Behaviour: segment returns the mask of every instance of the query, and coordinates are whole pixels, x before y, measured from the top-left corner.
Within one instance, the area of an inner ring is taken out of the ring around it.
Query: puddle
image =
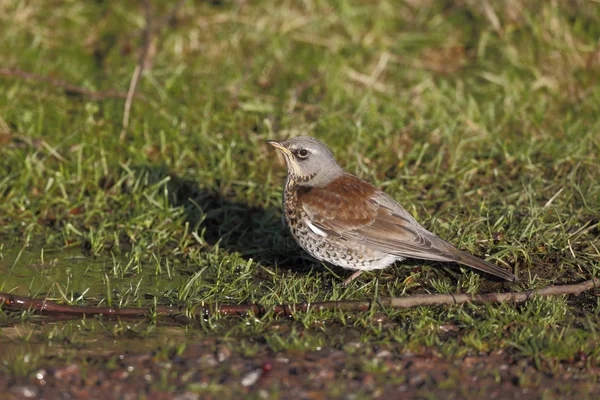
[[[140,295],[162,292],[178,286],[186,279],[180,275],[165,272],[161,273],[140,272],[126,266],[132,264],[125,256],[113,257],[87,255],[78,247],[54,249],[31,244],[27,246],[11,243],[0,238],[0,291],[22,296],[33,296],[51,293],[80,296],[84,293],[86,299],[99,299],[111,294],[107,292],[126,293],[134,286],[136,291]]]
[[[99,356],[122,352],[134,353],[149,352],[161,347],[170,347],[198,337],[196,333],[175,325],[158,325],[151,324],[146,321],[130,321],[100,320],[92,318],[66,321],[54,321],[40,320],[29,322],[12,322],[0,329],[0,360],[14,359],[24,355],[33,354],[46,357],[58,356],[65,357],[66,353],[71,351],[79,357],[89,355]]]
[[[111,268],[112,260],[92,257],[84,257],[79,249],[44,250],[38,249],[37,252],[33,246],[22,247],[14,246],[8,248],[4,246],[0,263],[0,286],[4,292],[9,292],[17,295],[26,296],[31,294],[48,292],[54,284],[58,283],[62,286],[68,284],[69,289],[79,293],[88,292],[99,294],[104,290],[104,284],[102,278]]]
[[[33,244],[25,246],[21,243],[13,243],[0,237],[0,291],[17,295],[64,301],[82,298],[93,303],[106,305],[110,296],[113,306],[148,306],[151,301],[148,297],[180,286],[189,277],[172,272],[157,273],[155,269],[136,272],[135,268],[127,268],[132,264],[127,257],[99,257],[86,254],[79,248],[54,249]],[[191,339],[193,335],[174,321],[161,322],[158,326],[146,320],[112,320],[93,318],[63,320],[36,315],[30,315],[23,319],[20,312],[0,313],[0,360],[13,359],[23,354],[36,354],[49,356],[76,350],[79,355],[89,353],[95,355],[120,351],[148,351],[163,344],[167,346],[183,342],[185,338]]]

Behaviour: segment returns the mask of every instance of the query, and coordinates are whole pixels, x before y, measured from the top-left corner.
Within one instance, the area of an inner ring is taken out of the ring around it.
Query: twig
[[[135,68],[129,87],[126,100],[124,107],[122,126],[122,129],[119,137],[121,142],[124,140],[129,126],[129,119],[132,101],[137,85],[142,68],[140,64],[138,63]]]
[[[18,69],[0,68],[0,75],[10,77],[23,79],[29,81],[38,81],[47,83],[52,86],[61,88],[68,94],[78,94],[89,97],[94,100],[101,100],[107,98],[127,98],[127,93],[113,90],[103,91],[95,91],[76,86],[63,80],[53,78],[37,74],[24,71]]]
[[[154,313],[161,315],[172,316],[202,317],[213,314],[228,315],[246,315],[251,313],[259,317],[271,311],[274,315],[288,317],[300,312],[306,312],[310,310],[324,311],[329,310],[358,311],[366,311],[372,308],[378,309],[385,308],[410,308],[419,306],[446,305],[470,303],[480,304],[487,303],[523,302],[534,296],[576,295],[597,288],[600,284],[600,278],[594,278],[578,284],[545,287],[547,288],[519,292],[480,294],[454,294],[420,295],[398,298],[390,298],[373,301],[369,300],[305,303],[289,305],[278,305],[268,308],[258,304],[244,304],[240,305],[200,303],[191,308],[170,306],[158,306],[154,309],[146,308],[124,308],[92,307],[69,305],[62,305],[52,301],[16,296],[5,293],[0,293],[0,305],[6,309],[15,310],[28,310],[51,315],[64,315],[76,317],[100,315],[111,317],[128,317],[133,318],[150,316]]]
[[[144,41],[141,53],[133,73],[130,83],[124,107],[122,126],[122,129],[119,137],[121,142],[124,140],[129,126],[129,120],[132,103],[140,76],[147,64],[149,52],[153,37],[152,20],[151,5],[150,0],[142,0],[145,13],[145,26],[143,35]]]
[[[131,78],[124,106],[122,126],[120,137],[121,142],[125,139],[129,125],[130,114],[134,96],[136,91],[141,74],[150,67],[151,61],[156,52],[155,41],[155,34],[165,26],[172,23],[176,18],[177,11],[184,4],[185,0],[179,0],[163,18],[159,19],[156,23],[153,20],[151,0],[142,0],[142,4],[145,14],[145,27],[143,33],[143,46],[137,63]]]

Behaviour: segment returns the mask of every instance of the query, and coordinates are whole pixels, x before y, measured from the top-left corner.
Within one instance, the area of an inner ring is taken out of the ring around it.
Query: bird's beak
[[[268,140],[264,142],[272,146],[286,155],[290,156],[292,154],[289,149],[288,149],[280,142],[272,140]]]

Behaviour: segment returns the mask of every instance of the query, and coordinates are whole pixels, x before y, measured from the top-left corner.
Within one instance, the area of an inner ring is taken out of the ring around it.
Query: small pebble
[[[256,369],[252,371],[251,371],[244,376],[241,381],[242,386],[246,387],[254,385],[263,373],[262,369]]]

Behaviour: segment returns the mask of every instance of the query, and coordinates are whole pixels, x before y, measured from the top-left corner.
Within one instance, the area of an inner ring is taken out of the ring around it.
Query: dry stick
[[[296,313],[312,310],[324,311],[331,310],[356,311],[366,311],[372,308],[408,308],[420,306],[474,303],[488,303],[523,302],[534,296],[551,296],[572,294],[576,295],[597,288],[600,284],[600,278],[594,278],[578,284],[557,286],[550,286],[545,288],[520,292],[480,294],[454,294],[420,295],[398,298],[386,298],[375,301],[370,300],[304,303],[289,305],[277,305],[269,308],[256,304],[236,305],[201,303],[192,308],[169,306],[158,306],[154,309],[146,308],[127,308],[91,307],[67,305],[62,305],[52,301],[16,296],[0,292],[0,303],[5,309],[16,310],[29,310],[45,314],[79,316],[87,316],[102,315],[112,317],[146,317],[155,314],[173,316],[203,317],[211,314],[232,315],[246,315],[250,313],[259,317],[269,312],[279,316],[292,316]]]
[[[140,76],[146,66],[150,48],[153,37],[151,7],[150,0],[143,0],[142,2],[145,12],[145,21],[146,25],[144,29],[144,43],[138,61],[131,79],[124,107],[122,126],[122,129],[119,137],[121,142],[124,140],[129,126],[129,120],[132,103],[139,79]]]
[[[44,82],[56,87],[62,88],[67,93],[74,93],[89,97],[93,100],[101,100],[107,98],[127,98],[127,93],[113,90],[103,91],[95,91],[83,88],[62,80],[24,71],[18,69],[0,68],[0,75],[9,77],[18,78],[30,81],[37,81]]]
[[[150,0],[142,0],[142,4],[145,12],[145,19],[146,25],[143,34],[143,45],[138,62],[134,70],[130,83],[125,102],[123,115],[122,128],[120,135],[121,143],[125,138],[129,125],[130,114],[134,96],[136,91],[139,79],[141,75],[150,63],[150,59],[154,56],[152,49],[154,44],[154,34],[162,29],[162,27],[171,23],[176,19],[176,14],[179,8],[184,4],[184,0],[180,0],[172,7],[170,12],[164,17],[154,24],[152,18],[152,9]]]

